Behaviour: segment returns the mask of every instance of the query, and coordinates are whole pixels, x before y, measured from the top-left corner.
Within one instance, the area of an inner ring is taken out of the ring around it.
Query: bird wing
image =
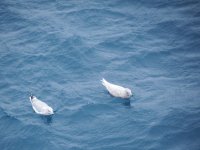
[[[46,111],[49,107],[47,104],[37,99],[35,99],[32,103],[33,108],[36,113],[42,114],[46,112]]]
[[[122,87],[118,85],[113,84],[107,81],[103,78],[102,80],[102,84],[104,85],[111,95],[119,97],[123,97],[125,89]]]

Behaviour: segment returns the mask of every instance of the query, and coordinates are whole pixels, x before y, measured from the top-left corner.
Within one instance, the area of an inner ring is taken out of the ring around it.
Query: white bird
[[[43,102],[35,97],[36,96],[30,96],[29,98],[32,105],[33,110],[38,114],[43,115],[50,115],[54,114],[53,109],[44,102]]]
[[[115,97],[125,98],[126,99],[130,98],[132,95],[132,93],[130,89],[122,87],[122,86],[117,85],[110,83],[103,78],[101,81],[102,81],[102,83],[106,88],[111,95]]]

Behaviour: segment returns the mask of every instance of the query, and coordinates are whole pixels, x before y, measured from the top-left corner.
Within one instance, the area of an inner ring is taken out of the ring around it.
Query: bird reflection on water
[[[46,116],[42,115],[40,116],[42,120],[45,124],[50,125],[53,123],[53,115],[50,115]]]

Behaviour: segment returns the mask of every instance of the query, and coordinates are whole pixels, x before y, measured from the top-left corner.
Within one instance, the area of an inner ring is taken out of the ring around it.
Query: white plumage
[[[35,97],[36,96],[30,96],[29,98],[31,102],[33,110],[38,114],[45,115],[50,115],[54,114],[53,109],[44,102],[43,102]]]
[[[110,83],[103,78],[101,81],[102,81],[102,83],[106,88],[111,95],[115,97],[126,98],[130,98],[132,95],[132,93],[130,89],[122,87],[122,86],[117,85]]]

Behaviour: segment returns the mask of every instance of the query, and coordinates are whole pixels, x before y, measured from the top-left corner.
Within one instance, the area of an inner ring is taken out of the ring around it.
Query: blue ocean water
[[[153,0],[149,1],[123,0],[106,1],[90,0],[39,0],[0,0],[0,150],[111,150],[200,150],[200,20],[200,0]],[[111,97],[100,83],[102,77],[113,83],[132,88],[134,96],[128,101]],[[55,109],[55,114],[50,117],[39,116],[33,112],[29,99],[29,91]]]

